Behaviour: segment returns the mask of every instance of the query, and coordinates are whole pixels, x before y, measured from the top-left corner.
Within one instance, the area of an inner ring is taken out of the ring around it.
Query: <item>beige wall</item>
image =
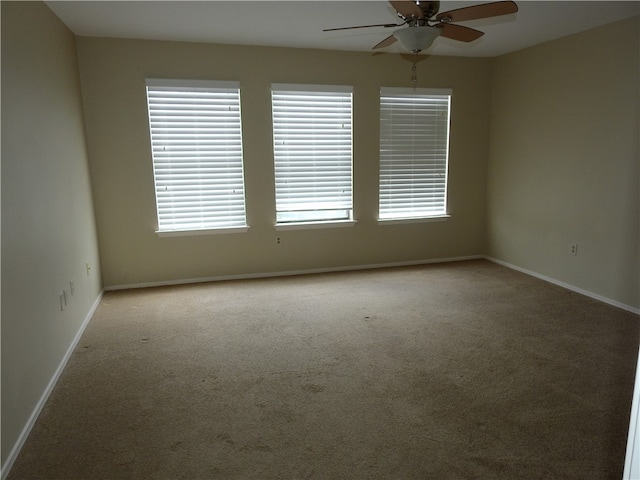
[[[491,142],[488,182],[488,254],[493,257],[635,308],[640,308],[639,169],[639,19],[636,17],[497,58],[494,67]],[[569,255],[569,245],[578,243],[578,256]]]
[[[447,222],[378,226],[377,221],[378,144],[379,132],[378,92],[380,86],[411,86],[411,64],[396,55],[195,44],[89,38],[78,38],[78,52],[86,114],[88,143],[105,285],[113,286],[184,279],[379,264],[484,254],[485,184],[489,131],[491,60],[485,59],[430,57],[419,64],[419,87],[453,88],[449,201],[452,218]],[[156,235],[155,203],[144,84],[145,77],[239,80],[241,85],[247,209],[249,232],[240,234],[161,238]],[[354,202],[356,227],[275,232],[274,225],[274,188],[270,109],[270,83],[351,84],[354,88]],[[276,234],[283,238],[280,247],[275,244]]]
[[[2,179],[1,189],[2,253],[1,282],[2,350],[1,384],[2,396],[2,467],[5,474],[9,456],[81,326],[99,297],[101,289],[98,253],[82,121],[82,113],[74,38],[70,32],[44,4],[33,2],[1,2],[2,50],[1,54],[2,82]],[[61,312],[58,294],[65,288],[69,294],[67,307]],[[90,275],[86,274],[85,265],[88,261],[92,267]],[[70,295],[70,280],[75,282],[74,295]]]

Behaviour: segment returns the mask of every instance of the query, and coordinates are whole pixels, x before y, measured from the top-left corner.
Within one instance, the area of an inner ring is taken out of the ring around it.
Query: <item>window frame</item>
[[[145,78],[145,88],[154,183],[154,192],[157,226],[156,233],[160,236],[182,236],[245,232],[250,228],[247,226],[240,81],[233,81]],[[203,100],[194,108],[187,108],[189,96],[203,95]],[[164,116],[157,107],[154,112],[154,98],[164,102]],[[182,109],[181,114],[171,111],[170,102]],[[189,143],[182,139],[192,137],[195,142]],[[171,194],[163,195],[162,188]],[[163,99],[161,91],[168,92]],[[176,174],[178,167],[183,171]],[[180,128],[185,132],[177,133]],[[164,155],[170,145],[170,151]]]
[[[448,207],[449,169],[449,153],[451,122],[452,89],[381,87],[379,92],[380,110],[380,139],[379,152],[380,156],[378,194],[378,223],[382,225],[444,221],[450,218]],[[389,104],[395,97],[398,105],[422,104],[422,108],[436,108],[422,117],[418,125],[414,114],[398,112],[395,119],[398,124],[408,125],[412,120],[411,129],[400,142],[399,134],[394,136],[393,114],[389,110]],[[426,142],[437,152],[432,159],[428,159],[426,153],[416,152],[416,143]],[[417,195],[410,194],[405,202],[399,199],[395,207],[390,197],[402,198],[402,190],[417,191]],[[405,165],[393,165],[396,156],[412,157]],[[446,100],[446,122],[435,120],[435,116],[443,114],[441,103]],[[427,141],[428,135],[435,136],[437,145]],[[416,169],[426,172],[430,169],[432,173],[418,173],[417,177],[413,176]],[[399,178],[408,174],[413,175],[404,182]],[[429,123],[433,123],[432,129],[424,129]],[[388,183],[395,180],[395,193],[393,186]],[[425,193],[428,189],[439,193]],[[429,106],[431,99],[436,106]],[[428,115],[432,116],[430,121],[426,120]],[[393,141],[399,145],[394,147]],[[429,196],[433,200],[429,204]],[[446,130],[443,135],[442,128]]]
[[[353,209],[353,86],[272,83],[271,88],[271,101],[275,207],[275,226],[277,230],[355,225]],[[337,180],[323,179],[318,170],[334,168],[341,174]],[[322,102],[329,102],[311,114],[310,109],[316,97]],[[333,205],[333,209],[301,208],[305,203],[311,206],[315,204]],[[304,178],[304,172],[307,168],[303,163],[308,160],[313,162],[309,176]],[[307,197],[295,194],[295,190],[314,190]],[[348,99],[348,106],[337,107],[338,99]],[[287,141],[297,142],[298,148],[284,146]],[[343,215],[322,215],[320,212],[343,212]],[[341,131],[337,124],[348,125],[348,132]],[[297,181],[293,186],[285,186],[292,177]],[[321,188],[333,193],[318,193]],[[314,130],[305,138],[305,130]],[[297,113],[296,108],[305,110],[303,114]],[[335,192],[341,188],[346,189],[341,194]],[[325,115],[321,123],[318,118],[323,115],[322,108]],[[348,170],[348,178],[343,174]],[[293,207],[287,211],[286,205]],[[345,155],[342,150],[349,150]]]

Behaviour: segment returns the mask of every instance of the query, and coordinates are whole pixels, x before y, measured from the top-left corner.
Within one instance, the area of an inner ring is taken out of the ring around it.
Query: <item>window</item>
[[[274,84],[272,88],[272,104],[276,202],[276,221],[278,225],[301,223],[352,221],[352,87]]]
[[[183,81],[148,79],[146,83],[159,233],[168,232],[247,228],[245,211],[239,82]]]
[[[380,98],[380,167],[379,220],[413,219],[446,216],[449,122],[451,90],[381,88]]]

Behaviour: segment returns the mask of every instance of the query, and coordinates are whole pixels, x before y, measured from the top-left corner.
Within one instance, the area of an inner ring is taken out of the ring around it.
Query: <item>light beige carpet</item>
[[[437,265],[107,292],[13,468],[9,479],[506,479],[620,479],[622,474],[639,338],[638,316],[485,261],[472,261]]]

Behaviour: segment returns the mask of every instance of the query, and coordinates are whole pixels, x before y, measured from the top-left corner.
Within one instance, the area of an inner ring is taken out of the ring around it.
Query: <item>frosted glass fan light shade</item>
[[[393,36],[398,40],[403,48],[410,51],[420,51],[429,48],[433,42],[440,34],[440,28],[428,26],[414,26],[416,27],[411,27],[399,29],[393,32]]]

